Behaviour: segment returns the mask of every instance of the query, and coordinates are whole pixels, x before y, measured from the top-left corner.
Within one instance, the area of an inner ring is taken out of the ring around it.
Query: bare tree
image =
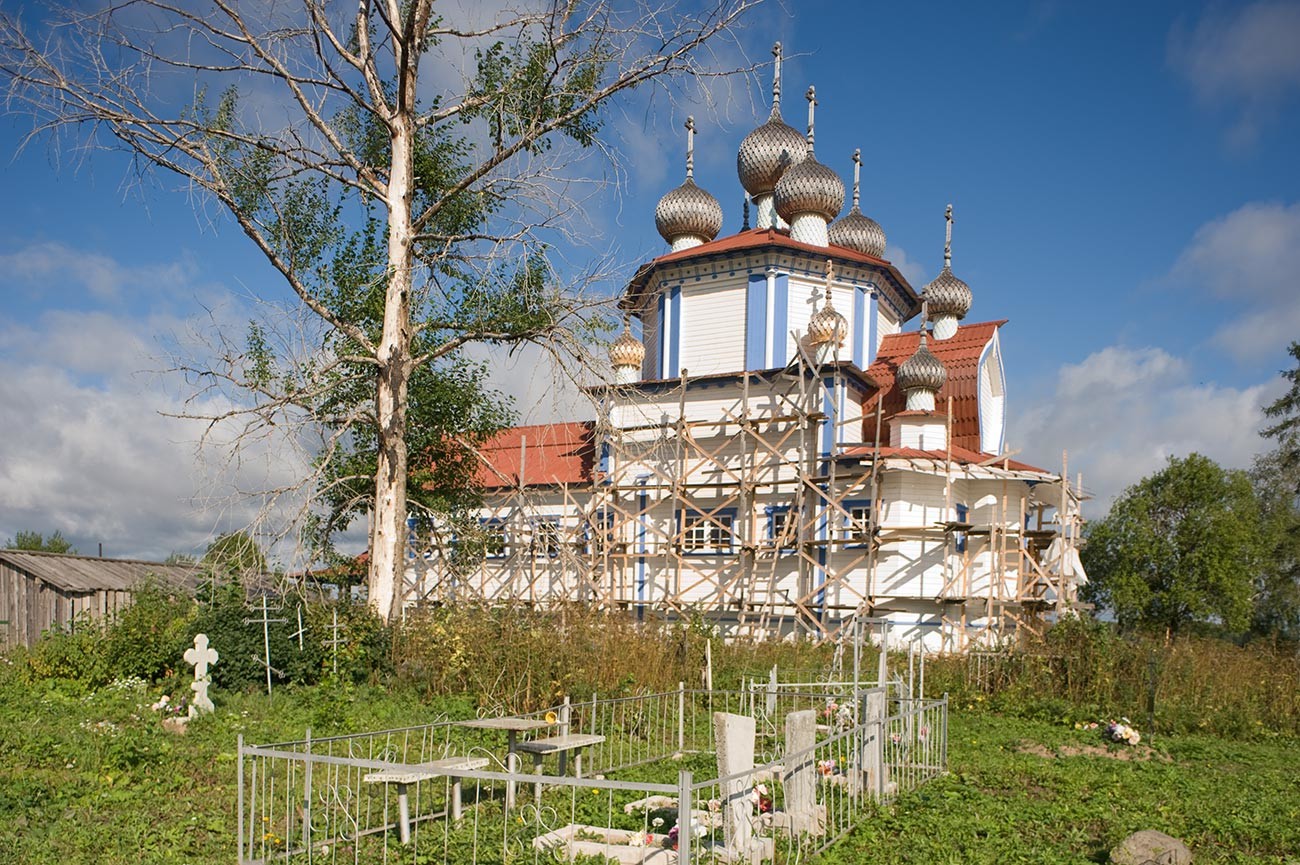
[[[399,608],[408,505],[408,412],[413,374],[449,359],[470,342],[562,341],[584,307],[545,275],[543,228],[555,226],[575,211],[570,164],[581,150],[601,147],[602,106],[631,87],[718,73],[714,47],[759,0],[708,0],[700,7],[649,0],[544,2],[503,9],[476,25],[457,25],[430,0],[362,0],[354,6],[200,0],[113,0],[99,10],[55,9],[34,23],[0,12],[0,72],[7,78],[9,110],[27,109],[35,118],[33,135],[73,133],[79,142],[124,148],[144,174],[162,168],[226,212],[278,272],[319,329],[289,365],[271,349],[266,331],[254,325],[241,346],[231,337],[213,367],[188,369],[200,386],[240,389],[248,395],[229,412],[206,416],[213,426],[235,419],[251,434],[291,415],[325,425],[320,444],[327,456],[368,427],[374,436],[369,579],[371,605],[387,619]],[[318,477],[337,494],[359,479],[344,470]]]

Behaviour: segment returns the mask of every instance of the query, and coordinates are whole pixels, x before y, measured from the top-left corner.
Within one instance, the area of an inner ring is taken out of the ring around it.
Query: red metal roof
[[[985,347],[1005,320],[987,322],[961,325],[954,336],[946,340],[928,339],[928,347],[942,362],[947,372],[947,382],[936,397],[935,408],[938,413],[946,413],[948,396],[952,397],[952,444],[978,454],[981,443],[978,411],[979,361]],[[896,369],[917,350],[919,343],[919,331],[912,330],[884,336],[876,358],[867,370],[867,375],[879,388],[878,392],[864,403],[864,435],[866,441],[873,441],[875,436],[874,412],[877,400],[883,397],[881,434],[883,439],[888,435],[888,420],[905,410],[905,395],[894,387]]]
[[[594,431],[592,422],[570,422],[517,427],[504,430],[489,439],[479,450],[484,462],[478,471],[478,480],[486,490],[527,485],[583,484],[591,482],[595,456]]]

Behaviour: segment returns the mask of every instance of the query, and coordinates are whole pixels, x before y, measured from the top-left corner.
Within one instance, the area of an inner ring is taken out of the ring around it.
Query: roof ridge
[[[15,548],[0,549],[0,555],[12,554],[27,555],[60,559],[74,559],[98,562],[151,565],[163,567],[183,567],[198,568],[202,565],[198,562],[182,563],[170,563],[151,560],[84,555],[76,553],[63,553],[41,550],[27,550]]]

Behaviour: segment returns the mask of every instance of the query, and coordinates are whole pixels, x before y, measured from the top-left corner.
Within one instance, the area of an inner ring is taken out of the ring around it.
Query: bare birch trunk
[[[415,244],[412,209],[415,178],[415,95],[419,52],[428,4],[421,2],[408,21],[413,32],[394,42],[400,84],[395,105],[388,122],[391,138],[391,159],[386,196],[388,215],[388,267],[383,326],[377,353],[379,364],[376,381],[377,461],[373,518],[370,541],[369,600],[372,609],[388,623],[400,617],[403,602],[404,556],[406,541],[408,455],[406,433],[412,331],[410,310]]]

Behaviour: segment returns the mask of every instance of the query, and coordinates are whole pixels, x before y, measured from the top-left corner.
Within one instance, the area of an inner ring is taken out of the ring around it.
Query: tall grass
[[[1259,642],[1243,646],[1212,638],[1188,637],[1169,642],[1155,637],[1122,638],[1104,623],[1068,620],[1016,650],[933,659],[927,666],[927,689],[932,693],[948,691],[958,706],[984,706],[1028,717],[1101,721],[1124,716],[1159,733],[1202,731],[1228,736],[1300,736],[1300,659],[1294,648]]]
[[[393,664],[396,680],[428,694],[466,693],[477,695],[481,702],[511,711],[526,711],[553,704],[567,695],[575,698],[674,689],[679,682],[699,688],[706,662],[706,643],[711,643],[714,687],[735,687],[743,671],[770,665],[809,667],[827,663],[832,649],[803,643],[724,642],[700,619],[674,623],[639,620],[627,613],[598,611],[577,603],[543,611],[524,608],[463,605],[435,609],[411,615],[393,632]]]

